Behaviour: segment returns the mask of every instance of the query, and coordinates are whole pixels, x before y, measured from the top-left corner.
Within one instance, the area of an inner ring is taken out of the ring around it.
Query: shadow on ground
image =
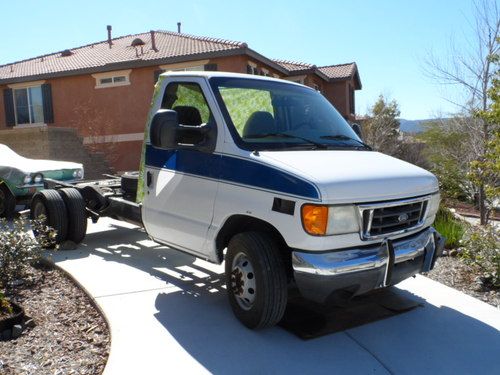
[[[110,262],[118,262],[146,273],[172,287],[159,292],[155,301],[155,318],[186,352],[212,373],[333,373],[391,373],[404,374],[427,373],[452,374],[489,374],[498,373],[500,353],[500,334],[496,329],[446,306],[439,307],[429,303],[425,299],[404,290],[392,288],[393,292],[404,298],[422,306],[406,313],[334,334],[307,341],[303,341],[279,327],[256,332],[246,329],[234,318],[226,299],[222,269],[193,257],[149,241],[142,230],[111,225],[108,231],[89,234],[84,245],[76,251],[53,254],[58,259],[75,259],[92,255]]]

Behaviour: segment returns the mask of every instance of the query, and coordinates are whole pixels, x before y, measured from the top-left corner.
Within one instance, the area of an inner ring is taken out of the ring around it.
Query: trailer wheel
[[[43,190],[35,194],[32,199],[30,213],[31,219],[38,219],[41,215],[45,216],[45,224],[54,229],[57,233],[55,239],[55,243],[46,245],[46,247],[50,248],[65,241],[67,237],[68,223],[68,219],[66,206],[60,194],[55,190],[50,189],[46,190]],[[34,230],[33,232],[36,238],[40,238],[40,233]]]
[[[58,191],[60,194],[67,208],[68,220],[67,240],[72,241],[76,244],[80,244],[86,235],[87,227],[87,218],[85,201],[79,191],[74,188],[63,188]]]
[[[121,177],[121,188],[125,197],[127,198],[135,201],[138,187],[139,172],[125,172]]]
[[[0,218],[12,219],[15,213],[16,199],[9,189],[4,183],[0,182]]]
[[[280,253],[279,245],[269,234],[261,232],[246,232],[234,236],[229,243],[225,263],[226,285],[230,304],[235,315],[247,328],[258,329],[273,326],[279,322],[283,316],[287,302],[287,280],[284,263]]]

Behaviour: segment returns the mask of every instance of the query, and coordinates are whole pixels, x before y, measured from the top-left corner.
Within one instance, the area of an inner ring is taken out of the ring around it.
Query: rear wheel
[[[67,239],[68,227],[68,219],[66,206],[62,197],[56,190],[42,190],[34,195],[31,204],[30,215],[32,219],[38,219],[42,216],[45,216],[44,224],[50,227],[56,231],[55,243],[48,244],[46,247],[52,247],[56,244],[59,244],[63,242]],[[33,233],[37,239],[42,235],[34,230]]]
[[[287,281],[285,268],[278,243],[267,233],[255,232],[246,232],[234,236],[229,243],[225,262],[226,283],[230,304],[235,315],[246,327],[253,329],[258,329],[272,326],[278,323],[283,316],[287,302]]]
[[[12,219],[15,213],[16,199],[9,189],[4,183],[0,183],[0,218]]]
[[[85,201],[79,191],[74,188],[65,188],[58,190],[66,206],[68,217],[68,221],[67,240],[72,241],[77,244],[83,241],[86,234],[87,228],[87,223],[86,206]]]

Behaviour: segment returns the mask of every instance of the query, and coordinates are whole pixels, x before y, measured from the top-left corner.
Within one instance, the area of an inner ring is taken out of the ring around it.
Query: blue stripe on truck
[[[253,187],[316,200],[320,199],[320,195],[316,185],[276,168],[253,161],[221,154],[213,154],[190,150],[161,150],[148,145],[146,149],[146,166],[170,170],[205,178],[217,179],[225,182],[244,185]]]

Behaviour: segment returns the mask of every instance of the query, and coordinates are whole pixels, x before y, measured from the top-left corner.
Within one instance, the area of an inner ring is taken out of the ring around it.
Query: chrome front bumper
[[[352,295],[358,295],[374,289],[395,284],[418,273],[430,271],[433,267],[436,257],[441,255],[444,244],[444,238],[432,227],[417,234],[394,241],[386,239],[380,244],[372,246],[318,253],[298,251],[292,251],[292,264],[297,285],[303,296],[318,302],[324,302],[333,292],[342,290]]]

